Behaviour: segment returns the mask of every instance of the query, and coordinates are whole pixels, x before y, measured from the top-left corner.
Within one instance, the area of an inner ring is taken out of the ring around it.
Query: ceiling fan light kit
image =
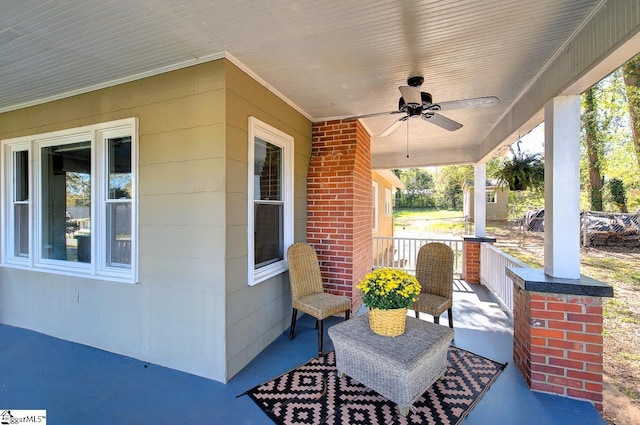
[[[406,86],[401,86],[400,89],[402,96],[399,100],[399,111],[405,112],[411,116],[420,115],[423,111],[425,105],[432,104],[432,97],[430,93],[426,92],[421,92],[417,89]],[[411,89],[405,96],[403,89]]]

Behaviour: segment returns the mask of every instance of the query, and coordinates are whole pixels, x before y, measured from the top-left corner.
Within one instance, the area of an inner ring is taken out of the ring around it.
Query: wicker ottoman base
[[[376,334],[370,330],[368,315],[363,315],[328,328],[328,333],[333,342],[336,355],[336,367],[339,375],[346,374],[397,404],[401,414],[406,415],[414,402],[445,372],[448,347],[454,336],[454,331],[447,327],[408,317],[404,334],[397,337],[387,337]]]

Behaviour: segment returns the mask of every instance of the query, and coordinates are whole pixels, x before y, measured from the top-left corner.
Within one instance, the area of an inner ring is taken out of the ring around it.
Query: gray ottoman
[[[333,342],[336,356],[336,366],[339,376],[346,374],[397,404],[402,415],[407,415],[412,404],[445,372],[448,347],[454,336],[454,331],[447,327],[408,317],[404,334],[396,337],[387,337],[376,334],[370,329],[368,315],[365,314],[330,327],[327,331]]]

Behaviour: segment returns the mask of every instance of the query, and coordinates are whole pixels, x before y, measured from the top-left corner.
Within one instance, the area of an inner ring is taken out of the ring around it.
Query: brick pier
[[[317,251],[325,284],[325,288],[328,292],[351,297],[354,311],[358,308],[361,302],[354,287],[371,268],[372,248],[372,213],[370,143],[370,137],[362,125],[356,120],[336,120],[314,123],[312,149],[307,180],[307,240]]]
[[[481,258],[480,260],[481,245],[484,241],[492,244],[496,242],[496,238],[478,237],[463,237],[463,259],[462,274],[461,278],[465,280],[468,283],[473,283],[480,284],[480,276]]]
[[[514,281],[514,341],[513,354],[515,363],[530,388],[535,391],[550,393],[591,402],[598,410],[602,411],[603,348],[602,325],[603,321],[602,298],[614,296],[612,287],[584,276],[577,280],[553,278],[543,274],[543,270],[507,268],[507,273]]]

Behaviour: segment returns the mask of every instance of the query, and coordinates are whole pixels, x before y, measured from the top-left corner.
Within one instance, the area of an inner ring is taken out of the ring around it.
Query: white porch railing
[[[373,237],[374,268],[385,267],[392,267],[401,268],[410,272],[415,272],[417,255],[420,248],[424,245],[430,242],[441,242],[451,247],[454,252],[454,276],[460,276],[462,271],[462,249],[463,243],[462,239],[440,239],[418,238],[380,237]]]
[[[512,316],[513,314],[513,284],[512,279],[508,278],[505,271],[506,267],[530,267],[526,264],[503,252],[494,246],[488,243],[482,243],[480,257],[480,279],[481,283],[491,290],[500,302],[505,310]]]

